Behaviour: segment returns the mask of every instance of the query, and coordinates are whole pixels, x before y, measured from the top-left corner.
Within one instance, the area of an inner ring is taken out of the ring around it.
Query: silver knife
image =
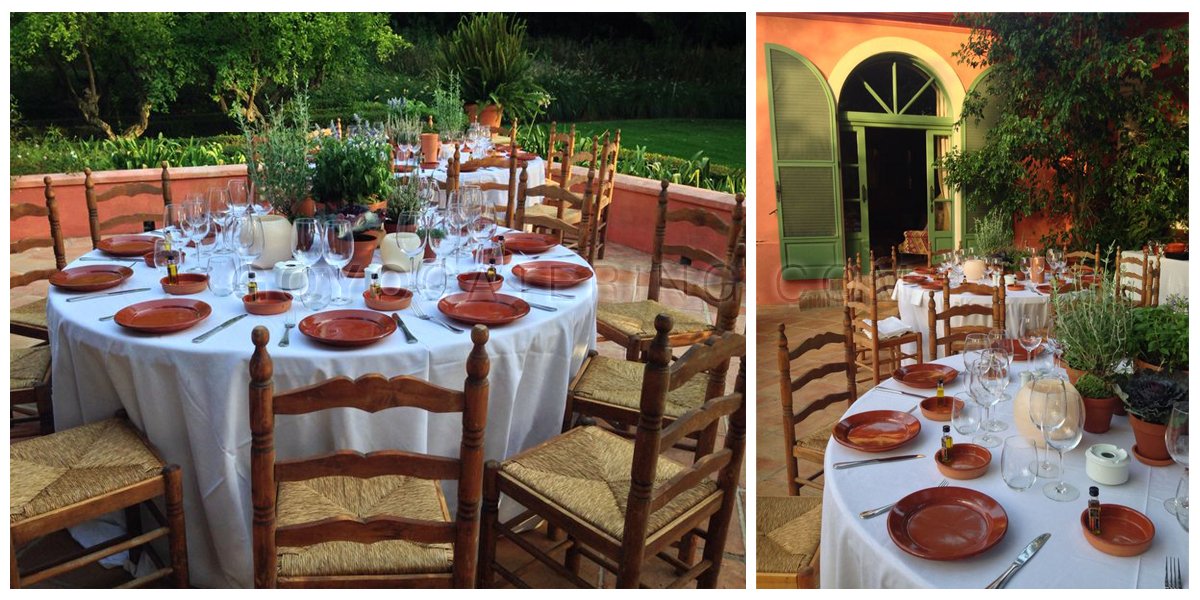
[[[550,306],[543,305],[527,301],[526,299],[526,303],[531,307],[540,309],[546,311],[552,312],[556,312],[558,309],[554,307]]]
[[[85,257],[87,256],[75,259],[81,261],[104,262],[126,262],[135,264],[140,261],[129,258],[107,257]]]
[[[1037,537],[1027,546],[1023,550],[1003,574],[987,586],[985,589],[999,589],[1004,588],[1013,575],[1031,559],[1040,549],[1050,537],[1051,533],[1044,533]]]
[[[246,313],[234,317],[193,339],[192,343],[201,343],[213,335],[237,322],[237,321],[249,315]]]
[[[876,386],[875,390],[876,389],[887,392],[899,394],[921,399],[927,398],[928,396],[906,392],[901,390],[897,390],[892,388],[880,386]]]
[[[405,335],[407,343],[416,343],[418,340],[410,331],[397,313],[393,312],[391,315],[393,319],[402,330]]]
[[[926,456],[922,454],[913,454],[911,455],[905,455],[890,457],[844,462],[834,463],[833,469],[847,469],[865,465],[908,460],[922,458]]]
[[[65,302],[73,302],[97,298],[111,296],[140,292],[148,291],[152,288],[138,288],[112,292],[107,292],[67,298]]]

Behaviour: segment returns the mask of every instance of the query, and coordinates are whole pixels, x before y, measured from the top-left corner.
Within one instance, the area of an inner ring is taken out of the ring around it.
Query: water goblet
[[[246,181],[242,179],[233,179],[228,182],[227,186],[229,197],[229,204],[233,217],[239,217],[245,215],[249,207],[249,195]]]
[[[1038,475],[1048,478],[1057,477],[1061,472],[1061,465],[1056,465],[1050,462],[1050,453],[1049,437],[1051,431],[1062,426],[1066,419],[1065,393],[1061,387],[1061,380],[1053,378],[1045,378],[1034,382],[1031,388],[1028,411],[1032,423],[1042,433],[1046,446],[1045,458],[1037,463],[1037,469]]]
[[[230,238],[234,250],[243,266],[243,273],[248,274],[251,268],[251,264],[261,256],[265,247],[265,235],[262,223],[260,218],[251,214],[244,214],[233,219],[230,225]],[[244,293],[248,290],[248,282],[239,279],[237,287],[239,292]]]
[[[336,281],[337,291],[333,299],[333,305],[344,305],[350,303],[350,295],[346,289],[343,268],[352,260],[354,251],[354,235],[352,223],[346,219],[335,219],[326,224],[324,240],[324,257],[326,263],[336,268]]]
[[[181,203],[173,203],[165,206],[163,212],[163,226],[162,230],[165,235],[170,235],[172,239],[180,243],[185,239],[184,230],[184,226],[187,219],[186,207]]]
[[[203,256],[204,240],[209,234],[211,221],[207,209],[207,204],[202,196],[198,194],[189,194],[182,204],[184,211],[185,218],[182,224],[184,235],[195,249],[196,260],[192,261],[193,267],[189,268],[189,272],[207,272],[207,264]]]
[[[293,223],[291,240],[293,257],[304,264],[309,269],[321,259],[323,254],[323,245],[320,226],[316,219],[304,217],[295,219]]]
[[[215,252],[225,252],[230,251],[226,238],[229,224],[233,216],[230,206],[230,199],[227,189],[218,187],[210,187],[207,192],[209,210],[213,223],[218,226],[218,234]]]
[[[1037,461],[1036,446],[1022,436],[1016,435],[1004,439],[1001,461],[1002,478],[1011,489],[1018,491],[1023,491],[1032,487],[1037,479],[1037,470],[1033,466]]]
[[[973,442],[983,447],[990,448],[998,447],[1002,442],[1001,438],[995,435],[987,428],[987,424],[990,420],[991,407],[999,401],[999,395],[995,393],[989,383],[989,379],[993,370],[998,368],[997,359],[990,356],[989,352],[986,351],[969,371],[968,392],[972,399],[984,409],[984,417],[980,429],[984,432],[974,438]]]
[[[1172,458],[1178,463],[1184,466],[1185,470],[1174,497],[1165,501],[1165,508],[1170,513],[1175,515],[1182,506],[1186,510],[1188,468],[1189,424],[1189,406],[1187,401],[1175,403],[1168,419],[1165,434],[1165,440],[1167,449]],[[1186,523],[1181,521],[1186,529]]]
[[[307,284],[300,297],[303,304],[308,310],[315,312],[323,309],[328,306],[331,300],[334,275],[332,267],[323,266],[309,268],[307,272]]]
[[[969,371],[979,359],[984,351],[992,347],[992,343],[987,333],[970,333],[965,337],[962,353],[965,367]]]
[[[1043,488],[1044,494],[1052,500],[1063,502],[1076,500],[1079,496],[1079,490],[1061,478],[1066,475],[1063,466],[1063,452],[1073,450],[1082,440],[1084,416],[1084,410],[1079,401],[1068,395],[1065,388],[1065,382],[1056,378],[1047,378],[1038,381],[1035,385],[1040,384],[1047,387],[1046,397],[1050,412],[1060,412],[1063,416],[1062,424],[1045,431],[1046,441],[1048,445],[1047,454],[1052,447],[1057,453],[1060,477],[1058,482],[1049,484]],[[1073,411],[1071,403],[1076,403]]]

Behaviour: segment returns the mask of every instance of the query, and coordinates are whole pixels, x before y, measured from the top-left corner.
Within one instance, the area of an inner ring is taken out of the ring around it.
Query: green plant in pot
[[[382,234],[383,222],[392,179],[390,147],[381,129],[356,118],[354,123],[344,136],[328,136],[320,138],[313,173],[313,196],[318,201],[324,203],[324,210],[318,216],[323,219],[344,218],[352,222],[355,233],[355,246],[354,257],[346,270],[352,274],[358,273],[370,260]]]
[[[275,212],[293,218],[300,204],[309,198],[312,187],[312,171],[309,166],[309,155],[314,143],[309,138],[310,117],[307,96],[299,93],[290,101],[272,108],[255,122],[247,121],[241,111],[234,111],[233,115],[239,124],[247,144],[246,158],[249,178],[256,193],[268,198]]]
[[[1006,250],[1011,248],[1013,240],[1013,233],[1011,216],[1005,216],[1001,211],[991,210],[982,218],[975,220],[975,227],[976,239],[974,246],[981,256],[998,257]]]
[[[1068,294],[1051,293],[1055,314],[1054,335],[1063,348],[1061,359],[1073,385],[1084,372],[1109,381],[1129,355],[1129,344],[1132,326],[1131,309],[1124,301],[1115,297],[1112,282],[1106,280],[1090,289]]]
[[[1105,433],[1110,429],[1112,417],[1120,401],[1116,396],[1112,385],[1104,380],[1090,373],[1085,373],[1074,384],[1082,399],[1085,409],[1085,417],[1084,430],[1091,433]]]
[[[440,80],[433,93],[433,99],[429,107],[430,114],[433,118],[435,130],[440,136],[440,141],[444,143],[451,143],[460,139],[467,125],[467,117],[463,110],[461,85],[456,77],[450,76]]]
[[[1139,368],[1156,371],[1163,370],[1173,371],[1188,370],[1188,308],[1186,298],[1173,297],[1167,304],[1151,307],[1137,307],[1132,310],[1132,320],[1133,328],[1130,346],[1131,353],[1136,360]]]
[[[454,76],[462,82],[462,93],[469,107],[473,103],[480,112],[479,123],[498,128],[503,109],[523,121],[531,121],[549,105],[551,97],[535,78],[534,55],[525,47],[526,25],[523,21],[504,13],[481,13],[462,17],[456,29],[441,40],[434,56],[435,65],[439,73]]]
[[[1135,373],[1119,386],[1117,392],[1124,405],[1137,442],[1133,449],[1134,456],[1140,461],[1151,466],[1165,466],[1173,462],[1165,444],[1165,427],[1174,405],[1179,402],[1188,400],[1188,389],[1185,378],[1177,378],[1167,374],[1143,371]]]
[[[415,225],[410,216],[421,208],[422,204],[420,179],[415,173],[407,177],[395,178],[389,187],[389,192],[387,198],[387,219],[389,230],[402,231],[411,231]]]

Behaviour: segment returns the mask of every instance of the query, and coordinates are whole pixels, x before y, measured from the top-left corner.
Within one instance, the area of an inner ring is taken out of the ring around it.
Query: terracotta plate
[[[931,267],[914,267],[914,272],[922,274],[930,275],[934,273],[935,269]]]
[[[1008,291],[1015,291],[1017,292],[1026,290],[1026,286],[1022,284],[1011,284],[1006,286]]]
[[[506,249],[525,254],[535,254],[547,252],[558,244],[556,236],[533,233],[509,233],[504,235],[504,243]],[[493,241],[498,240],[499,236],[493,239]]]
[[[1081,524],[1086,538],[1091,545],[1102,552],[1112,555],[1126,557],[1140,555],[1148,549],[1155,535],[1154,523],[1144,514],[1134,509],[1125,506],[1113,504],[1101,504],[1100,535],[1094,534],[1087,528],[1087,509],[1081,513]]]
[[[388,316],[373,311],[354,309],[328,311],[311,315],[301,320],[298,326],[301,332],[316,341],[335,346],[352,347],[372,344],[392,334],[397,327],[394,321]]]
[[[423,170],[435,169],[441,164],[437,161],[429,161],[427,162],[422,162],[420,166]]]
[[[535,153],[518,150],[516,154],[517,159],[523,161],[529,161],[538,158],[538,155]]]
[[[985,474],[992,459],[990,451],[981,446],[973,444],[955,444],[951,447],[949,455],[950,457],[949,464],[941,461],[946,452],[943,448],[935,453],[934,459],[938,469],[945,477],[958,480],[966,480],[978,478]]]
[[[958,371],[951,367],[933,363],[902,366],[893,372],[893,378],[902,383],[911,387],[922,389],[936,389],[938,378],[943,379],[945,385],[949,385],[958,375]]]
[[[932,560],[957,560],[977,555],[989,549],[1003,539],[1008,527],[1007,513],[995,500],[984,494],[970,489],[958,487],[936,487],[917,491],[901,499],[892,509],[888,517],[888,531],[893,542],[904,551],[915,556]]]
[[[457,275],[457,278],[460,289],[466,292],[470,292],[478,290],[489,290],[493,292],[499,291],[502,285],[504,280],[503,276],[497,274],[493,281],[488,281],[486,272],[468,272]]]
[[[125,235],[102,239],[97,245],[97,249],[111,256],[128,257],[143,257],[147,254],[153,252],[155,243],[159,238],[147,235]]]
[[[901,278],[905,283],[916,284],[921,283],[926,281],[927,277],[923,275],[906,275]]]
[[[364,302],[368,308],[381,311],[396,311],[401,310],[410,306],[413,299],[413,292],[404,288],[383,288],[381,295],[376,297],[369,288],[363,292]]]
[[[438,309],[444,314],[456,320],[471,324],[500,325],[513,322],[529,313],[530,305],[522,299],[509,295],[492,293],[487,291],[456,293],[443,298],[438,302]]]
[[[160,283],[164,291],[172,295],[188,295],[200,293],[208,287],[209,277],[207,274],[199,273],[181,273],[177,275],[177,282],[173,284],[169,282],[169,276],[160,279]]]
[[[919,434],[921,427],[919,420],[910,414],[904,412],[888,410],[876,410],[856,414],[846,418],[836,424],[833,430],[833,438],[846,447],[867,452],[881,452],[898,448],[914,438]]]
[[[479,170],[480,166],[479,164],[474,164],[462,163],[460,166],[460,173],[471,173]]]
[[[937,290],[941,290],[943,286],[940,280],[929,281],[919,282],[918,284],[922,289],[935,291]]]
[[[1001,344],[1011,352],[1014,361],[1026,361],[1030,360],[1029,354],[1025,349],[1016,339],[1006,339],[1001,341]],[[1039,345],[1033,352],[1033,357],[1035,358],[1042,354],[1043,346]]]
[[[593,277],[593,271],[586,266],[573,263],[558,261],[533,261],[516,265],[512,270],[513,275],[525,283],[538,287],[551,288],[563,288],[577,285]]]
[[[56,287],[68,291],[89,292],[107,289],[117,286],[125,280],[132,276],[133,272],[129,267],[114,265],[93,265],[70,268],[56,272],[50,276],[49,282]]]
[[[960,405],[964,400],[959,400],[952,396],[937,397],[933,396],[925,399],[920,402],[920,408],[923,415],[930,420],[942,422],[947,422],[951,420],[952,416],[952,410],[955,403]]]
[[[210,305],[200,300],[182,298],[176,299],[172,298],[142,302],[125,307],[115,314],[114,321],[118,324],[129,329],[146,333],[168,333],[181,331],[193,327],[208,317],[212,310]]]
[[[1045,294],[1049,294],[1052,290],[1052,286],[1049,284],[1036,285],[1037,291]]]

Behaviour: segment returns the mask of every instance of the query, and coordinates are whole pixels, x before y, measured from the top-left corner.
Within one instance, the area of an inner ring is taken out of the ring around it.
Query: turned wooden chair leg
[[[184,515],[182,481],[182,473],[180,467],[176,465],[170,465],[164,469],[166,484],[165,496],[166,500],[166,515],[169,527],[168,541],[170,549],[170,559],[172,564],[174,585],[181,589],[189,587],[189,570],[187,554],[186,524]]]
[[[570,542],[567,547],[564,565],[571,573],[578,576],[581,569],[581,559],[582,555],[578,549],[578,541],[570,537]]]
[[[496,481],[500,465],[498,461],[487,461],[485,465],[483,499],[481,513],[479,552],[479,559],[477,565],[477,588],[491,588],[493,584],[493,565],[495,557],[495,549],[499,532],[498,502],[499,498]]]

